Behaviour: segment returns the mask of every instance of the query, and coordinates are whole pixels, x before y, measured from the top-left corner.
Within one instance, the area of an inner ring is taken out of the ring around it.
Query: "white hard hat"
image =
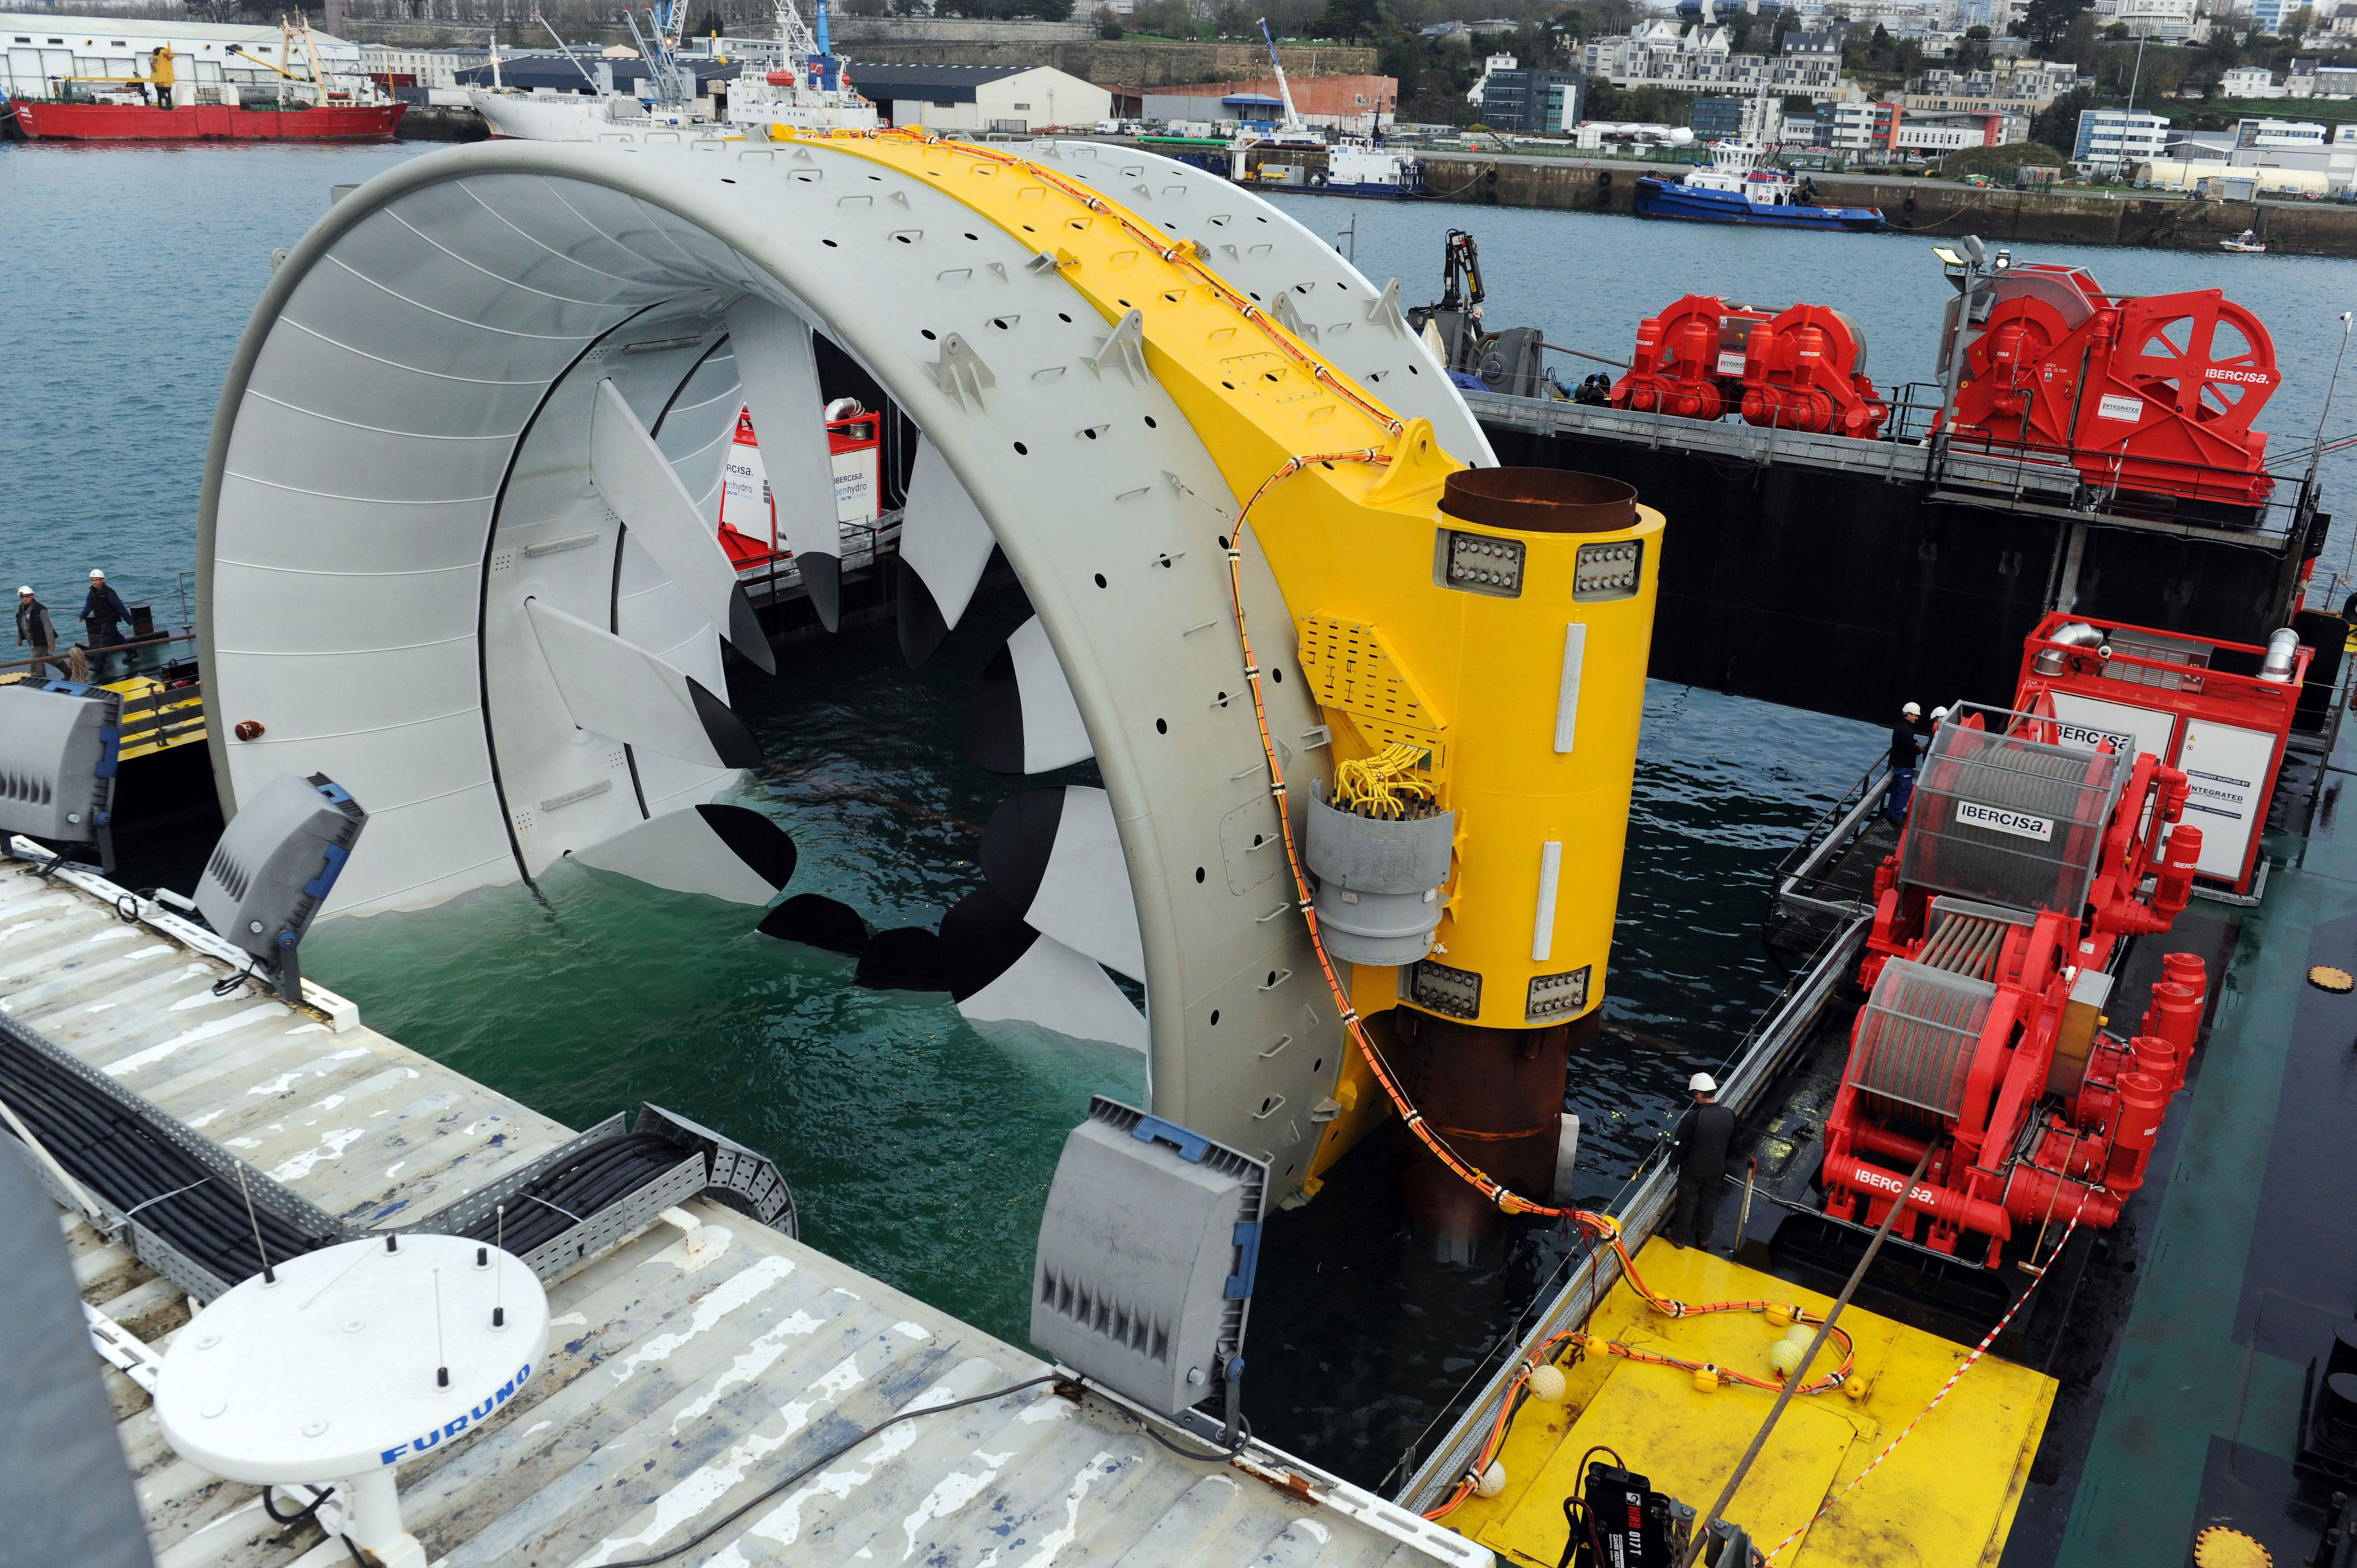
[[[30,585],[21,585],[17,591],[20,596],[31,596],[35,592]]]
[[[89,575],[92,579],[102,579],[105,575],[102,569],[92,569]]]
[[[1903,714],[1909,717],[1920,716],[1921,711],[1919,704],[1913,702],[1908,702],[1902,708]]]
[[[1690,1092],[1700,1094],[1715,1094],[1717,1090],[1717,1086],[1714,1078],[1706,1072],[1696,1072],[1689,1080],[1688,1088]]]
[[[1948,716],[1950,710],[1945,706],[1936,706],[1932,711],[1932,717],[1935,722],[1943,720]]]

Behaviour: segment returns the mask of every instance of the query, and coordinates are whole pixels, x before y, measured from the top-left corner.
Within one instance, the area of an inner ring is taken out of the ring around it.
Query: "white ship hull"
[[[672,132],[715,128],[708,118],[674,113],[648,112],[634,99],[559,94],[524,94],[477,89],[469,91],[470,102],[483,117],[494,138],[562,142],[596,142],[608,140],[632,140],[650,132]]]

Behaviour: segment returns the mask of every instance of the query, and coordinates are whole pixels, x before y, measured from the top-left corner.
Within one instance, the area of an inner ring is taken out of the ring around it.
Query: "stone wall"
[[[1878,180],[1817,176],[1829,201],[1881,208],[1892,229],[1933,239],[1954,239],[1972,232],[1995,244],[2114,244],[2214,251],[2221,240],[2254,228],[2275,252],[2357,256],[2357,209],[2340,204],[2215,202],[2083,190],[2028,191],[1901,179]],[[1434,196],[1481,205],[1631,213],[1636,181],[1649,167],[1546,158],[1489,158],[1475,155],[1428,155],[1424,159],[1426,183]]]
[[[1088,41],[1096,38],[1096,29],[1085,21],[1050,22],[1035,20],[998,21],[941,17],[873,17],[835,15],[830,17],[830,42],[838,45],[889,44],[893,47],[982,44],[996,45],[1049,45]]]

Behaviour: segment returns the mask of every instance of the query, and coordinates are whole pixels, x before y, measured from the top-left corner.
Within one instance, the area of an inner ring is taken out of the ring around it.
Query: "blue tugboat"
[[[1878,233],[1887,224],[1878,208],[1818,205],[1813,181],[1801,180],[1768,163],[1768,149],[1760,142],[1742,139],[1712,143],[1713,162],[1692,170],[1681,180],[1654,176],[1640,177],[1633,203],[1638,216],[1747,225]]]

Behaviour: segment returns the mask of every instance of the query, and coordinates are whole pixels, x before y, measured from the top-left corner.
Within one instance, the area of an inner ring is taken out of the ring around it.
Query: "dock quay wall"
[[[2040,191],[1975,187],[1930,180],[1853,178],[1831,175],[1815,177],[1830,200],[1882,209],[1893,231],[1950,240],[1969,232],[2001,243],[2108,244],[2212,251],[2225,238],[2254,229],[2274,252],[2357,256],[2357,208],[2339,204],[2197,200],[2160,194],[2072,189]],[[1637,179],[1660,168],[1632,162],[1427,153],[1424,157],[1426,185],[1435,198],[1484,205],[1632,214]]]
[[[1625,480],[1668,519],[1650,673],[1656,678],[1870,722],[1886,722],[1901,702],[2000,701],[2013,691],[2024,638],[2050,607],[2256,644],[2290,620],[2298,565],[2309,542],[2137,524],[1993,497],[1966,499],[1922,480],[1912,447],[1898,473],[1862,464],[1853,471],[1784,460],[1746,462],[1684,447],[1672,431],[1659,444],[1605,435],[1551,418],[1544,403],[1475,396],[1476,411],[1501,462],[1595,472]]]

